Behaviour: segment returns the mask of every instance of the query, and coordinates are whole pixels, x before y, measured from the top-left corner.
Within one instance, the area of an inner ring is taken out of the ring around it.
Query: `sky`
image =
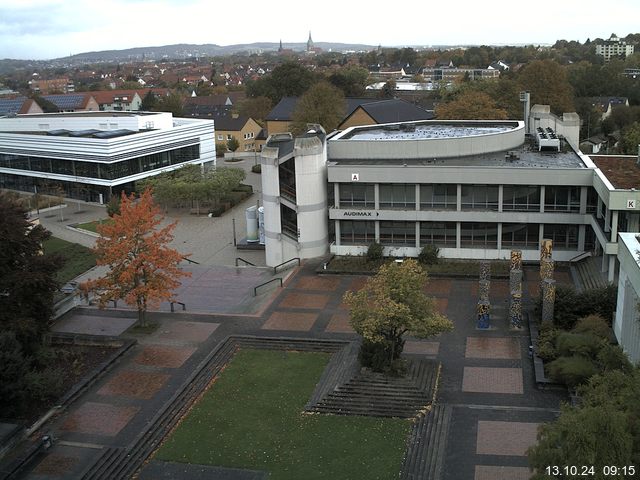
[[[29,59],[52,59],[85,52],[183,43],[227,45],[258,42],[306,42],[310,30],[315,42],[337,42],[389,46],[553,44],[558,39],[584,41],[588,38],[608,38],[612,32],[623,37],[630,33],[640,33],[640,1],[636,0],[570,0],[527,2],[510,0],[400,1],[347,1],[323,0],[319,2],[246,0],[238,2],[211,0],[0,0],[0,58]]]

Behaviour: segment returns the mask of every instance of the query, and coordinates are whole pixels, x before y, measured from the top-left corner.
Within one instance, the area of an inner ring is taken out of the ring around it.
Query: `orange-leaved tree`
[[[124,300],[128,304],[136,307],[138,311],[138,321],[141,326],[146,326],[146,313],[148,309],[157,306],[163,301],[171,301],[175,300],[173,291],[181,284],[178,278],[191,275],[178,266],[184,255],[170,247],[176,222],[160,227],[164,219],[159,208],[153,201],[151,189],[146,189],[137,201],[134,195],[126,196],[123,191],[121,198],[120,213],[113,215],[112,220],[97,227],[98,232],[101,236],[97,239],[94,250],[97,256],[97,264],[110,267],[106,275],[95,280],[90,280],[82,286],[83,290],[95,292],[101,309],[110,301]]]

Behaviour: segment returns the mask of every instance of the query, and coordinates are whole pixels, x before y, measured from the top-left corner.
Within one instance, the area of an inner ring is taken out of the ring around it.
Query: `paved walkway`
[[[348,313],[341,297],[346,290],[361,288],[367,278],[354,276],[319,276],[314,273],[315,263],[310,261],[294,272],[283,289],[264,297],[258,313],[243,315],[224,314],[225,300],[220,297],[208,297],[211,305],[217,303],[220,314],[195,314],[191,312],[160,312],[150,315],[161,324],[154,334],[137,336],[138,344],[103,378],[65,412],[48,424],[44,430],[54,432],[57,442],[50,452],[26,477],[34,480],[74,478],[97,458],[105,447],[126,447],[141,432],[212,349],[230,334],[350,339],[355,337],[348,323]],[[555,418],[563,395],[537,390],[528,351],[529,340],[526,331],[510,331],[505,315],[507,303],[507,280],[494,280],[491,286],[491,300],[494,307],[491,331],[477,331],[474,323],[477,281],[433,278],[426,291],[436,298],[438,308],[454,322],[456,330],[429,340],[408,339],[404,353],[439,359],[443,367],[437,402],[453,407],[444,463],[442,480],[516,480],[529,478],[525,451],[535,441],[537,425]],[[66,318],[67,324],[79,328],[92,322],[114,334],[122,333],[135,319],[132,311],[83,309]],[[525,269],[525,304],[531,306],[531,294],[536,293],[537,278],[535,270]],[[568,273],[558,272],[558,281],[568,281]]]

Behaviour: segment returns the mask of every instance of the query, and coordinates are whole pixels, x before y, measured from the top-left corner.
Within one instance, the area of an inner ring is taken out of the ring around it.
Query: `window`
[[[425,210],[435,209],[438,210],[456,210],[457,206],[457,185],[454,184],[444,185],[429,184],[420,186],[420,209]]]
[[[472,185],[462,185],[461,206],[463,210],[498,210],[498,186]]]
[[[539,245],[539,224],[502,223],[502,247],[505,248],[516,247],[537,249]]]
[[[544,207],[545,211],[570,212],[579,212],[580,206],[580,187],[576,186],[547,186],[545,189],[545,203]]]
[[[544,224],[544,238],[548,238],[552,240],[554,249],[577,250],[578,246],[578,226],[574,225],[558,224]]]
[[[375,222],[371,221],[364,221],[340,220],[340,240],[342,245],[369,245],[375,241]]]
[[[469,222],[461,222],[461,246],[464,248],[497,248],[497,224],[493,223]]]
[[[505,185],[503,188],[503,211],[540,211],[540,186],[535,186]]]
[[[379,204],[380,208],[405,209],[415,209],[415,184],[381,184],[379,188],[380,199]]]
[[[589,214],[595,214],[597,210],[598,202],[598,194],[596,190],[592,187],[588,187],[587,194],[587,203],[586,212]]]
[[[227,134],[226,138],[228,142],[229,141],[233,139],[231,138],[233,138],[231,134]]]
[[[420,222],[420,246],[433,245],[440,247],[456,247],[456,222]]]
[[[380,243],[384,245],[405,246],[415,247],[415,222],[399,221],[380,221]]]
[[[374,193],[374,184],[342,184],[339,184],[340,200],[340,208],[351,208],[355,207],[360,208],[375,208]]]
[[[223,141],[224,139],[223,135],[222,134],[218,134],[217,137],[217,138],[219,141]]]

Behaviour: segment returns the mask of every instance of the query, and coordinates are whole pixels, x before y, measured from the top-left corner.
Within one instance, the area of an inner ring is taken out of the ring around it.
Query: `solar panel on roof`
[[[43,97],[47,100],[55,104],[58,108],[63,109],[72,109],[81,107],[84,99],[84,95],[48,95]]]
[[[136,132],[130,130],[124,129],[116,129],[118,130],[105,131],[101,131],[92,135],[96,138],[105,139],[114,138],[131,134]]]
[[[12,99],[4,99],[0,100],[0,115],[6,115],[12,113],[18,113],[24,103],[26,99],[25,97],[19,97]]]
[[[69,136],[72,137],[82,137],[91,136],[95,134],[100,132],[100,130],[92,129],[87,129],[85,130],[75,131],[69,132]]]

